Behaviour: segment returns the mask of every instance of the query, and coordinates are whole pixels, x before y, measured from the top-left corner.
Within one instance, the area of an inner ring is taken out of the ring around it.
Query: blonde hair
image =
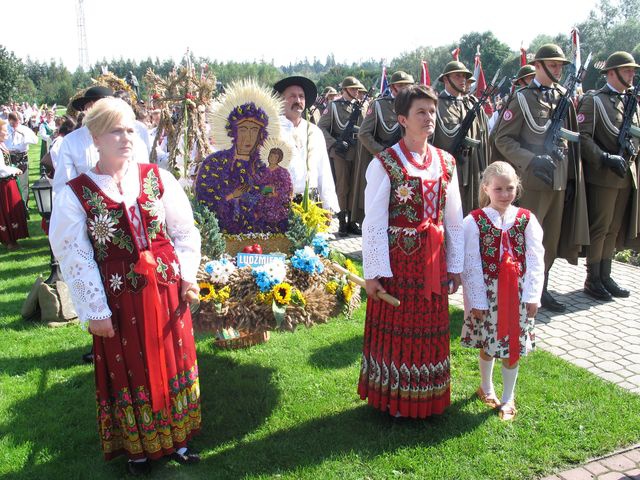
[[[124,101],[120,99],[111,97],[106,97],[95,102],[89,110],[84,118],[83,123],[89,130],[92,135],[96,137],[101,135],[112,129],[115,125],[123,120],[131,120],[132,124],[135,120],[135,115],[131,107]]]
[[[478,195],[479,205],[480,208],[484,208],[490,204],[490,199],[483,187],[487,187],[495,177],[506,177],[513,181],[516,185],[516,199],[519,198],[522,189],[520,179],[512,165],[503,161],[496,161],[487,167],[482,174],[481,183]]]

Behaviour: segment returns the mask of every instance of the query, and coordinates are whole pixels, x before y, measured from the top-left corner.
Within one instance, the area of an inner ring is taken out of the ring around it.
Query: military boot
[[[349,234],[361,236],[362,235],[362,231],[358,223],[354,221],[353,221],[351,212],[349,212],[349,219],[347,229]]]
[[[601,279],[601,263],[594,263],[592,264],[587,264],[587,277],[584,286],[584,292],[593,298],[600,300],[608,301],[612,299],[612,295],[605,287]]]
[[[541,298],[541,304],[544,308],[554,312],[561,313],[566,310],[566,306],[554,299],[552,295],[548,292],[547,288],[548,282],[548,271],[545,275],[542,295]]]
[[[348,235],[348,229],[347,225],[346,211],[342,211],[337,214],[337,217],[339,221],[339,227],[338,234],[340,237],[344,237]]]
[[[601,260],[600,267],[600,278],[604,287],[613,297],[624,298],[629,297],[630,291],[619,286],[611,277],[612,259]]]

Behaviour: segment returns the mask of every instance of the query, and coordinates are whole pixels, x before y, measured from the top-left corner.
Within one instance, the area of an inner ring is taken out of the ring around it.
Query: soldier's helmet
[[[343,89],[350,88],[363,89],[367,90],[365,88],[359,80],[353,76],[348,76],[344,78],[344,79],[341,83],[340,87]]]
[[[533,65],[527,64],[523,66],[518,70],[518,71],[512,82],[512,83],[516,83],[526,77],[531,75],[535,75],[535,68]]]
[[[324,88],[322,96],[330,95],[335,95],[338,93],[335,88],[331,86],[328,86]]]
[[[438,78],[438,82],[444,82],[444,76],[454,73],[463,73],[467,79],[473,76],[472,72],[470,72],[462,62],[456,61],[451,61],[446,65],[442,74]]]
[[[396,71],[391,75],[389,83],[390,85],[399,84],[414,84],[415,82],[413,77],[409,74],[403,71]]]
[[[536,53],[533,61],[556,61],[564,63],[562,64],[567,64],[572,63],[568,60],[567,60],[562,49],[558,45],[552,44],[546,44],[541,46]]]
[[[629,53],[623,51],[619,51],[610,55],[605,62],[605,66],[600,71],[604,74],[610,70],[618,68],[628,67],[632,67],[636,69],[640,68],[640,65],[636,64],[633,56]]]

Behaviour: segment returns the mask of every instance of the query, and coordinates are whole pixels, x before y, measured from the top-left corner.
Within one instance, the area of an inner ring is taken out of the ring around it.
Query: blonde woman
[[[194,463],[200,458],[187,448],[187,443],[200,427],[200,404],[197,361],[190,313],[186,299],[197,293],[196,273],[200,257],[200,237],[195,227],[189,201],[173,176],[155,165],[137,163],[133,160],[135,117],[130,107],[120,99],[106,98],[97,101],[84,119],[99,153],[99,160],[92,169],[70,181],[56,196],[51,222],[50,239],[80,318],[93,336],[95,375],[99,432],[106,461],[122,454],[130,458],[126,469],[133,474],[145,474],[151,469],[149,460],[167,456],[181,463]]]

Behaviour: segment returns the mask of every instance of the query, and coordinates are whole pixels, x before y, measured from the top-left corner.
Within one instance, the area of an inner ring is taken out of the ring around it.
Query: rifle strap
[[[551,124],[550,118],[543,126],[539,126],[533,117],[528,104],[524,95],[520,92],[516,92],[516,97],[523,113],[523,116],[530,130],[537,134],[541,135],[545,134],[547,130]]]

